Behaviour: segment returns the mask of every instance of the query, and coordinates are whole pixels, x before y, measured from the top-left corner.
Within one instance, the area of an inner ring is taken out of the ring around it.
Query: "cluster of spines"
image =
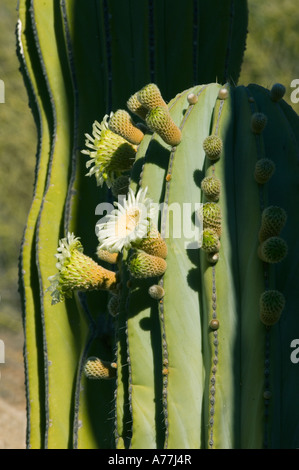
[[[222,216],[221,215],[221,210],[219,205],[213,202],[208,202],[203,204],[202,208],[200,211],[199,217],[202,217],[203,228],[202,241],[202,250],[206,252],[208,260],[212,263],[218,261],[218,253],[220,249],[220,239],[222,230],[221,225]]]

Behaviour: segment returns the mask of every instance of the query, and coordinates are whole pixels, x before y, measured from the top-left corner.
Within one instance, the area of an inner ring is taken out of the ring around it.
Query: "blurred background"
[[[17,0],[0,0],[0,78],[5,84],[5,103],[0,104],[0,245],[0,338],[5,344],[5,363],[0,365],[0,449],[16,449],[25,448],[26,410],[23,363],[23,339],[21,309],[18,291],[18,260],[21,240],[33,192],[36,145],[37,136],[15,50],[15,27],[18,17],[16,9]],[[255,82],[269,89],[276,82],[282,82],[287,90],[285,99],[299,114],[299,104],[292,104],[290,99],[293,89],[290,85],[293,79],[299,79],[299,12],[298,3],[294,0],[248,0],[249,10],[249,33],[243,66],[239,82],[240,86]]]

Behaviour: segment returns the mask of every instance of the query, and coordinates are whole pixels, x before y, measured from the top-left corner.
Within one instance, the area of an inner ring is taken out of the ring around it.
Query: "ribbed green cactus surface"
[[[228,84],[237,82],[246,35],[247,9],[244,1],[194,2],[182,2],[52,1],[20,0],[17,32],[19,57],[39,135],[34,196],[21,248],[20,281],[24,317],[27,406],[27,446],[33,448],[183,448],[297,448],[299,440],[297,393],[299,383],[298,366],[290,361],[291,343],[298,331],[298,239],[299,124],[297,114],[274,92],[255,85],[235,87]],[[114,202],[120,192],[123,199],[117,238],[111,237],[112,223],[94,229],[102,214],[97,204]],[[138,213],[139,202],[160,204],[162,209],[154,227]],[[55,293],[66,279],[72,285],[79,280],[81,287],[63,301],[51,293],[49,276]],[[130,131],[120,151],[114,121],[121,115],[121,130]],[[153,101],[144,85],[157,83],[164,101]],[[131,234],[136,226],[148,238],[120,241],[120,233]],[[204,233],[202,244],[196,221],[202,215]],[[130,154],[121,166],[117,165],[126,148]],[[111,247],[120,253],[113,255],[104,250]],[[133,122],[125,122],[126,110]],[[131,110],[136,104],[141,114]]]

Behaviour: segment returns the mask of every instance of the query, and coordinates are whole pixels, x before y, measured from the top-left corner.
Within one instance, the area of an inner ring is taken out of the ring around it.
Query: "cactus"
[[[297,235],[299,124],[297,115],[283,100],[283,86],[268,90],[257,85],[235,86],[228,84],[237,82],[246,34],[247,16],[246,1],[216,1],[220,16],[216,15],[214,2],[173,2],[167,10],[168,1],[126,2],[45,1],[21,0],[19,5],[18,52],[39,134],[35,190],[21,251],[20,287],[23,304],[25,341],[24,350],[27,398],[27,446],[33,448],[155,448],[159,449],[228,448],[297,448],[299,437],[297,399],[299,380],[295,365],[290,362],[289,347],[298,326],[296,276],[298,260]],[[98,221],[93,213],[98,203],[116,203],[114,210]],[[127,118],[125,135],[111,117]],[[121,39],[126,33],[133,49],[126,52]],[[159,36],[166,9],[169,28]],[[203,216],[203,240],[195,216]],[[213,55],[208,45],[213,21]],[[152,206],[161,204],[162,211],[157,215]],[[99,274],[95,283],[88,282],[95,272]],[[177,35],[178,18],[183,33]],[[266,209],[283,208],[278,214]],[[140,19],[131,27],[131,18]]]

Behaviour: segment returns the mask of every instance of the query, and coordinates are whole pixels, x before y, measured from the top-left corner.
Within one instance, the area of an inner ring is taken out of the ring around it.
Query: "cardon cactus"
[[[290,358],[290,345],[298,326],[297,251],[299,162],[299,123],[297,115],[283,100],[279,84],[271,91],[257,85],[231,86],[238,76],[246,31],[246,2],[215,2],[222,12],[221,29],[215,41],[214,60],[200,41],[216,8],[213,2],[187,2],[182,16],[181,2],[171,2],[168,21],[177,17],[194,26],[175,36],[171,29],[158,33],[168,2],[118,2],[48,1],[41,3],[25,0],[20,2],[18,30],[19,55],[39,133],[38,157],[35,190],[21,251],[21,292],[24,306],[25,358],[28,420],[26,445],[33,448],[197,449],[202,448],[298,448],[299,437],[297,395],[299,376]],[[202,76],[198,58],[212,60],[210,75]],[[125,50],[120,36],[128,32],[132,51]],[[172,49],[163,48],[158,40],[170,34]],[[183,35],[187,35],[191,47],[182,53]],[[133,27],[125,19],[141,18]],[[199,23],[200,12],[208,21]]]

